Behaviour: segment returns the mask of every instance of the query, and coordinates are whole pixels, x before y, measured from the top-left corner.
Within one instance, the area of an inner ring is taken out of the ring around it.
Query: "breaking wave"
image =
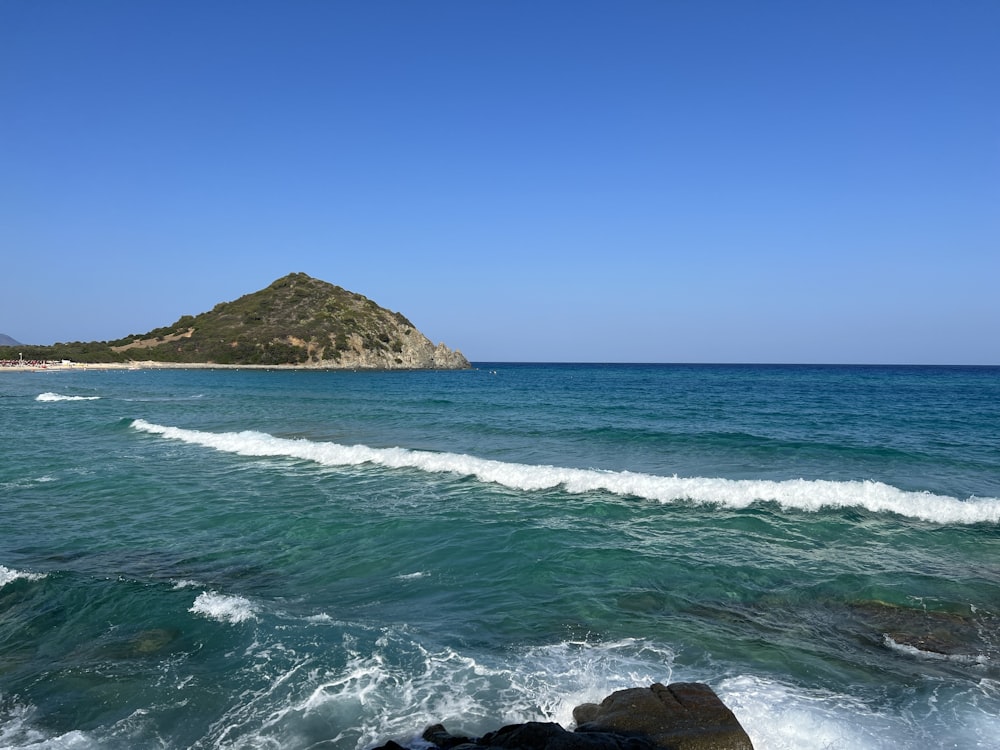
[[[382,448],[283,438],[255,431],[215,433],[158,425],[137,418],[131,426],[140,431],[233,454],[260,457],[284,457],[312,461],[325,466],[351,466],[370,464],[396,469],[409,468],[435,473],[449,473],[528,492],[559,487],[572,494],[601,491],[667,503],[682,501],[742,509],[758,502],[775,502],[783,508],[811,512],[835,508],[864,508],[872,512],[891,513],[941,524],[1000,523],[1000,498],[958,498],[926,492],[905,491],[878,481],[786,480],[737,480],[725,478],[662,476],[626,471],[568,468],[497,461],[468,455],[393,448]]]
[[[202,615],[214,620],[234,624],[257,619],[257,607],[249,600],[239,596],[227,595],[205,591],[198,596],[189,611],[193,613]]]
[[[18,579],[39,580],[45,577],[45,574],[29,573],[7,568],[6,566],[0,565],[0,589]]]
[[[38,395],[35,400],[41,402],[79,401],[99,400],[100,396],[79,396],[65,395],[52,392],[46,392]]]

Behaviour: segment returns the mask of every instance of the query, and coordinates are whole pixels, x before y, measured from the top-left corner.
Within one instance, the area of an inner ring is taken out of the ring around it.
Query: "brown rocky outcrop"
[[[530,722],[507,726],[478,738],[451,735],[441,724],[431,725],[423,734],[423,741],[441,750],[754,750],[750,739],[734,715],[709,686],[701,683],[674,683],[668,686],[657,683],[648,688],[632,688],[612,693],[599,704],[584,704],[575,708],[573,714],[578,726],[573,732],[551,722]],[[404,750],[400,744],[390,742],[375,750]]]
[[[752,743],[733,713],[718,697],[709,686],[701,683],[674,683],[668,686],[657,683],[648,688],[634,688],[615,692],[599,704],[584,704],[574,709],[574,718],[577,722],[577,732],[611,732],[627,736],[639,736],[651,740],[656,747],[680,750],[752,750]]]

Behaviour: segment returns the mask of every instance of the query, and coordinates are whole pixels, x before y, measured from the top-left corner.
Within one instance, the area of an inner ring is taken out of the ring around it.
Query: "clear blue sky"
[[[1000,1],[941,1],[493,0],[267,0],[0,0],[0,331],[26,343],[116,338],[166,325],[300,271],[360,293],[407,316],[432,338],[463,350],[471,360],[726,362],[871,362],[1000,364]]]

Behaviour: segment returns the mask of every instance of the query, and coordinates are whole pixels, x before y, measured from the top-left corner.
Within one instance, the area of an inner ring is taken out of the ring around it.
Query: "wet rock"
[[[598,704],[584,704],[574,709],[574,718],[578,725],[575,731],[570,731],[555,723],[537,722],[509,725],[478,738],[451,735],[440,723],[427,727],[422,740],[442,750],[753,750],[750,739],[734,715],[709,686],[699,683],[675,683],[667,686],[657,683],[648,688],[633,688],[615,692]],[[374,750],[406,750],[394,741]]]
[[[988,657],[996,653],[996,625],[989,618],[970,613],[966,614],[921,609],[875,600],[853,602],[848,606],[853,615],[867,627],[899,646],[908,647],[921,652],[945,656]]]
[[[484,736],[474,745],[468,746],[469,750],[488,748],[500,750],[655,750],[655,745],[645,739],[604,732],[580,733],[568,731],[556,723],[529,722],[524,724],[511,725]]]
[[[428,727],[424,732],[422,736],[424,740],[443,750],[453,750],[453,748],[463,745],[474,743],[474,740],[464,736],[451,735],[441,724],[436,724]]]
[[[752,750],[752,743],[733,713],[706,684],[698,683],[674,683],[668,686],[657,683],[648,688],[634,688],[615,692],[599,704],[585,704],[574,709],[574,719],[578,722],[577,732],[612,732],[628,737],[636,736],[648,739],[658,748],[671,748],[677,750]]]

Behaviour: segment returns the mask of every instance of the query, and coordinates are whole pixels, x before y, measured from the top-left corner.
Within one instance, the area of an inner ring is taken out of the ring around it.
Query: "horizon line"
[[[609,366],[733,366],[756,367],[879,367],[922,368],[938,367],[943,368],[1000,368],[1000,364],[987,364],[896,362],[803,362],[695,361],[619,361],[581,360],[577,361],[563,360],[469,360],[472,366],[497,364],[508,365],[586,365]]]

